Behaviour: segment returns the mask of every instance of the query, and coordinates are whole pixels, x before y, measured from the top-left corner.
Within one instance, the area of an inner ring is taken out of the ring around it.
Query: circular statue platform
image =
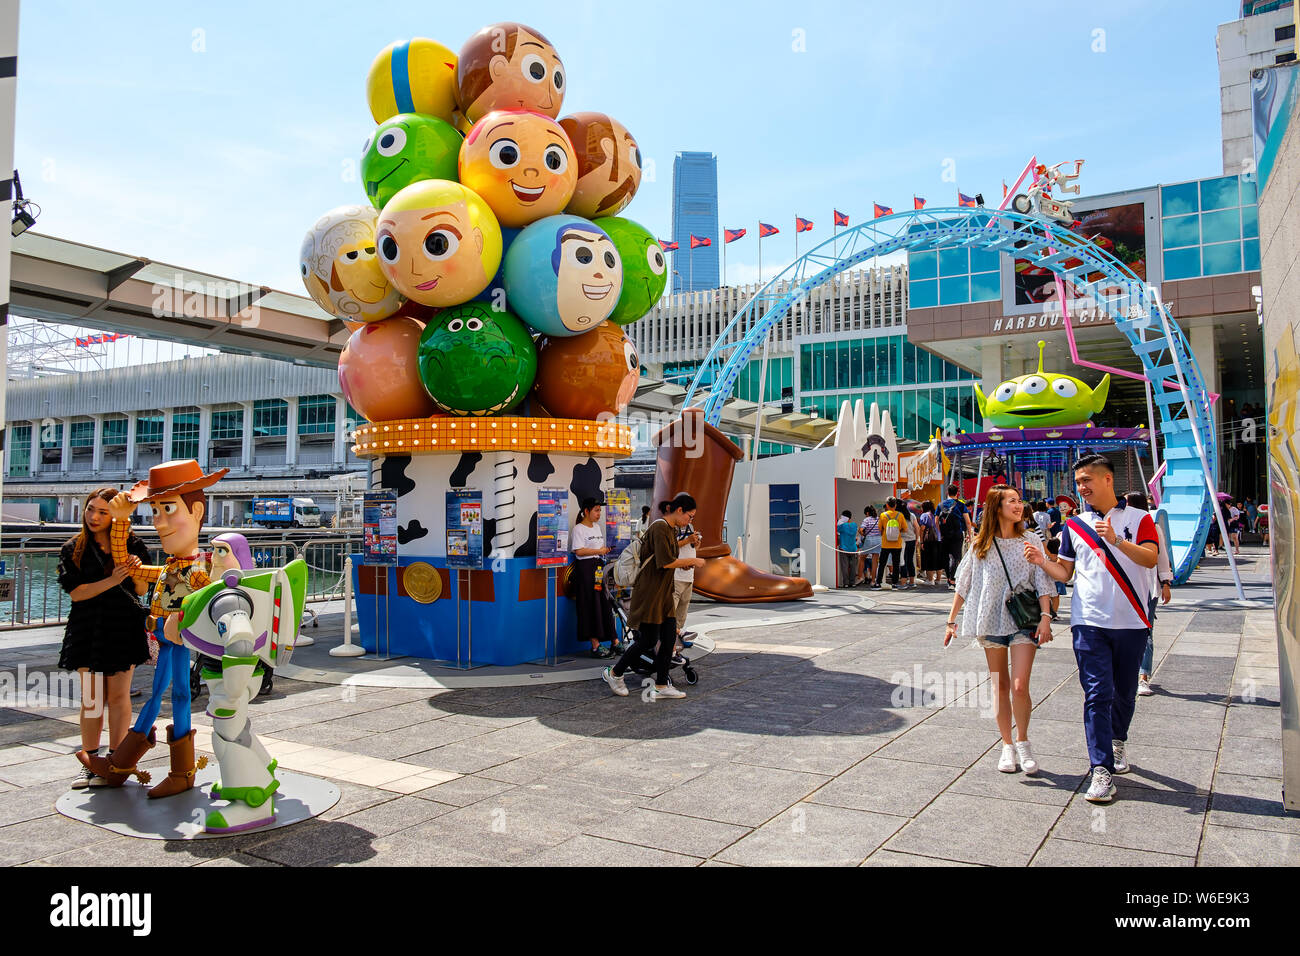
[[[208,812],[223,803],[209,799],[210,786],[218,779],[219,769],[214,762],[197,772],[195,787],[188,792],[150,801],[145,787],[132,780],[120,787],[94,787],[69,791],[58,799],[54,808],[64,816],[127,836],[158,840],[217,839],[238,834],[216,834],[203,831],[203,822]],[[276,775],[281,785],[275,796],[275,821],[252,832],[261,832],[284,827],[316,817],[334,806],[340,798],[340,788],[324,780],[278,768]]]

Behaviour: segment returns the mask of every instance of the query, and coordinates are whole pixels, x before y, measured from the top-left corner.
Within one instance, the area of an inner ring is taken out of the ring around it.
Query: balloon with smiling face
[[[383,272],[377,259],[375,210],[366,206],[348,205],[332,209],[321,217],[303,239],[300,250],[300,273],[309,294],[325,311],[350,323],[378,321],[396,313],[403,303],[402,297]]]
[[[363,146],[361,164],[362,181],[369,200],[376,209],[380,209],[401,189],[414,182],[432,179],[455,180],[457,176],[457,159],[464,137],[450,124],[435,117],[403,112],[382,123]]]
[[[498,110],[488,113],[473,126],[460,148],[458,166],[460,182],[484,198],[503,227],[520,228],[545,217],[561,213],[571,200],[577,180],[577,168],[573,159],[573,148],[562,128],[551,118],[535,112]]]
[[[622,284],[622,264],[614,243],[602,229],[585,219],[567,215],[547,217],[526,227],[513,242],[505,259],[504,278],[509,307],[535,330],[549,336],[570,336],[592,330],[608,317],[617,305]]]
[[[667,283],[667,264],[662,248],[657,239],[641,225],[631,220],[617,217],[608,217],[595,220],[594,224],[604,230],[615,244],[623,266],[622,290],[616,307],[609,317],[610,322],[620,325],[627,325],[645,316],[663,294]]]
[[[523,323],[509,312],[495,310],[484,303],[468,303],[442,311],[425,329],[420,338],[418,356],[420,376],[426,390],[443,413],[462,416],[493,414],[509,410],[523,400],[533,383],[537,366],[537,357],[532,339]]]
[[[565,91],[566,79],[563,66],[553,46],[536,30],[515,22],[503,22],[482,28],[467,41],[459,53],[456,73],[458,102],[462,113],[472,124],[494,109],[531,110],[554,118],[558,117]]]
[[[621,328],[608,322],[593,330],[576,336],[541,338],[537,344],[538,362],[534,394],[548,412],[557,417],[597,420],[622,413],[635,394],[640,372],[639,356],[634,344]]]
[[[607,114],[596,112],[578,112],[558,121],[573,145],[578,168],[578,179],[574,194],[566,212],[591,219],[616,215],[631,202],[640,184],[642,175],[642,160],[638,144],[625,127]]]
[[[481,197],[461,184],[443,180],[429,180],[411,184],[396,193],[379,214],[376,234],[378,258],[385,275],[400,292],[420,305],[443,307],[464,303],[485,290],[501,262],[503,235],[493,213]]]

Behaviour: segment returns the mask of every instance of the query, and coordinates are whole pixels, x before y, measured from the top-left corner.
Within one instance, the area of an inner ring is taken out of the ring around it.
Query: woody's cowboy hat
[[[137,504],[183,494],[212,486],[230,471],[228,467],[206,475],[195,459],[168,461],[150,468],[148,481],[140,480],[125,493],[130,501]]]

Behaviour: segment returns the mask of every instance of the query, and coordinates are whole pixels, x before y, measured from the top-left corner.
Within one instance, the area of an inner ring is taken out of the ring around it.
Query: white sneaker
[[[1131,768],[1126,756],[1125,749],[1125,741],[1117,740],[1112,741],[1113,754],[1115,770],[1114,774],[1124,774],[1129,772]]]
[[[1138,696],[1152,696],[1154,692],[1153,692],[1149,678],[1140,678],[1137,692]]]
[[[685,698],[687,695],[670,682],[662,687],[652,686],[649,690],[649,700]]]
[[[1006,773],[1013,773],[1017,771],[1016,754],[1016,749],[1011,745],[1003,744],[1000,758],[998,764],[998,771]]]
[[[1085,795],[1086,800],[1093,803],[1108,803],[1112,801],[1118,789],[1113,785],[1111,773],[1103,767],[1099,766],[1093,769],[1091,783]]]
[[[1026,775],[1033,775],[1037,774],[1039,766],[1033,755],[1031,745],[1029,740],[1015,742],[1014,746],[1016,754],[1022,769]]]
[[[602,672],[602,678],[616,695],[627,697],[629,692],[623,677],[617,677],[613,675],[612,667],[605,667]]]

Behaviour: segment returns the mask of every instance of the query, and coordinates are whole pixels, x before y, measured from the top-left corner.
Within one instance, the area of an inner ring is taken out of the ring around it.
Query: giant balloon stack
[[[353,330],[339,361],[340,384],[348,403],[371,422],[507,414],[593,420],[620,414],[635,391],[640,361],[623,327],[643,317],[664,292],[667,270],[662,248],[646,228],[620,215],[635,196],[643,174],[640,149],[630,130],[608,113],[587,111],[560,116],[569,80],[558,53],[540,31],[509,21],[482,28],[456,52],[428,38],[395,43],[378,53],[366,78],[366,95],[376,128],[361,150],[360,169],[366,204],[341,205],[322,214],[304,238],[299,259],[303,280],[314,301]]]

